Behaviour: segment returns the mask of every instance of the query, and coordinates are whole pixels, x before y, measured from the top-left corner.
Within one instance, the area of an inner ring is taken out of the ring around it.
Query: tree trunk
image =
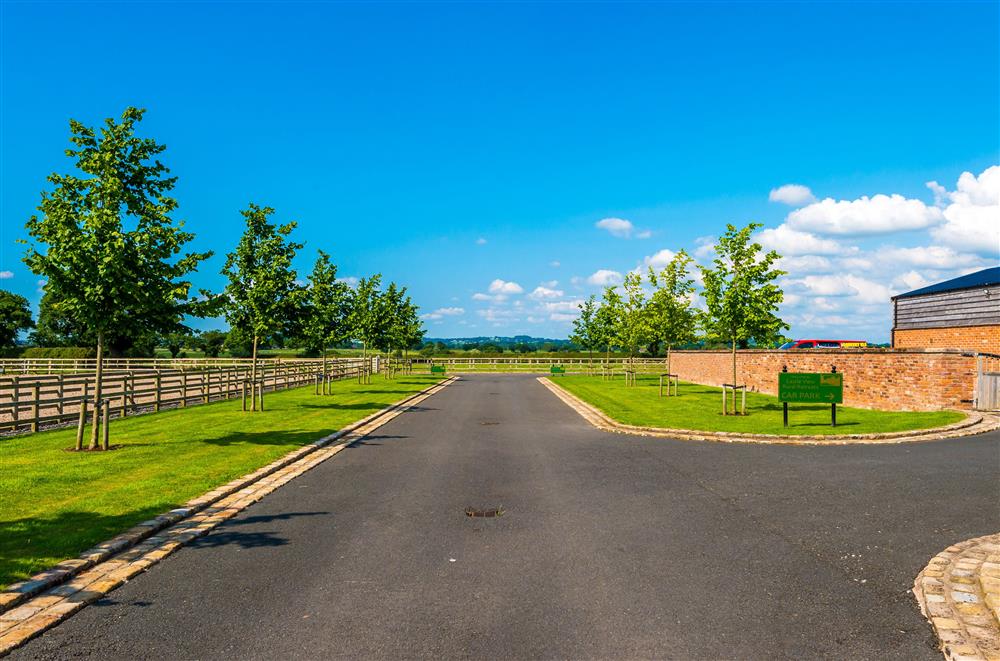
[[[321,390],[321,394],[328,394],[327,389],[327,350],[324,345],[322,352],[322,373]]]
[[[735,337],[732,341],[732,366],[733,382],[732,380],[733,388],[733,410],[734,416],[737,412],[736,403],[737,368],[737,360],[736,349],[737,343]]]
[[[667,343],[666,366],[666,371],[668,375],[668,384],[669,382],[669,375],[671,372],[670,366],[671,362],[671,344]],[[669,393],[669,387],[668,390]]]
[[[104,335],[103,331],[98,331],[96,352],[95,386],[93,404],[93,422],[89,450],[98,450],[99,425],[102,391]],[[107,426],[107,419],[103,422]]]
[[[257,401],[257,360],[259,336],[255,334],[253,340],[251,375],[251,411],[256,411]]]

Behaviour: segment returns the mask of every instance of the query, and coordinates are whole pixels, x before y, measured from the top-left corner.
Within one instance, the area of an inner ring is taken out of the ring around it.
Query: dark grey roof
[[[918,289],[893,297],[893,299],[904,298],[965,289],[989,286],[1000,285],[1000,267],[993,267]]]

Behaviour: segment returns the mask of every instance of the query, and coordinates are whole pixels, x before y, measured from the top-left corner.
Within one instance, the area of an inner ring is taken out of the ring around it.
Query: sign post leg
[[[831,406],[832,426],[836,428],[836,403],[832,403]]]
[[[783,423],[784,427],[788,427],[788,403],[784,401],[783,406]]]

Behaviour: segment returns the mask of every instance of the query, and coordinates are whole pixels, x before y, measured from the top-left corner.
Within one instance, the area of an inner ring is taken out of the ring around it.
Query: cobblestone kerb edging
[[[594,426],[605,431],[635,435],[668,437],[673,439],[741,443],[819,445],[872,444],[886,444],[937,440],[962,437],[1000,429],[1000,417],[978,413],[959,411],[967,416],[964,420],[938,428],[879,434],[823,435],[805,435],[787,436],[768,434],[746,434],[735,432],[716,432],[636,426],[618,422],[592,405],[560,387],[544,376],[537,379]]]
[[[915,579],[913,592],[923,614],[928,619],[938,638],[940,648],[946,659],[954,661],[995,661],[1000,659],[1000,533],[964,541],[949,547],[934,557]]]
[[[370,415],[306,446],[292,451],[258,470],[191,500],[184,506],[137,525],[128,531],[83,553],[79,558],[65,561],[25,581],[11,585],[0,594],[0,657],[113,589],[134,575],[154,564],[187,542],[204,534],[283,484],[313,467],[455,381],[458,377],[451,377]]]

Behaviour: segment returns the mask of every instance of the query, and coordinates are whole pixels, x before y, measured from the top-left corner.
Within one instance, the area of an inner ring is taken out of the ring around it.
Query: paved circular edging
[[[671,439],[739,443],[810,445],[888,444],[929,441],[961,437],[1000,429],[1000,417],[978,413],[959,411],[967,416],[960,422],[937,428],[879,434],[816,435],[787,436],[768,434],[743,434],[736,432],[716,432],[636,426],[618,422],[597,408],[555,384],[546,377],[539,377],[538,380],[594,426],[605,431],[636,435],[666,437]]]
[[[290,452],[272,463],[194,499],[185,506],[140,524],[74,559],[65,561],[25,581],[11,585],[0,596],[0,658],[114,589],[192,540],[203,535],[282,485],[326,460],[410,408],[453,383],[458,377],[450,377],[403,399],[311,444]]]
[[[934,557],[915,579],[913,593],[923,614],[929,621],[937,636],[940,648],[945,657],[953,661],[995,661],[1000,658],[1000,532],[964,541],[949,547]]]

